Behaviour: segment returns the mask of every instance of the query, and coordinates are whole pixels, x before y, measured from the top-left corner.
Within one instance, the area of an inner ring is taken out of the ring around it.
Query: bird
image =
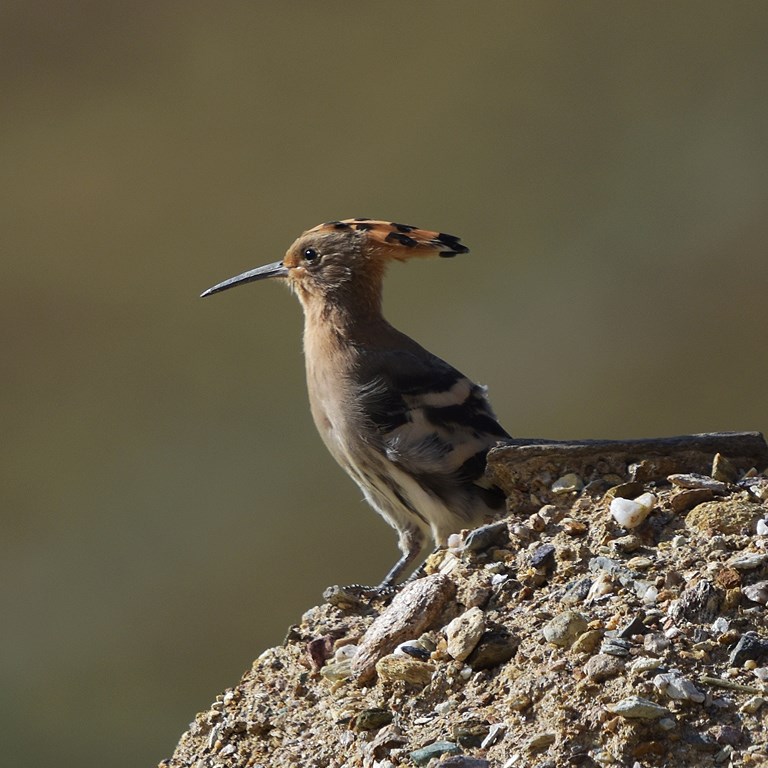
[[[398,223],[361,217],[323,223],[302,233],[290,246],[282,260],[252,269],[215,285],[200,294],[203,298],[249,282],[271,279],[285,282],[304,308],[303,344],[310,409],[316,428],[331,455],[359,487],[368,503],[396,530],[401,555],[375,590],[391,589],[417,562],[435,549],[445,548],[449,535],[503,518],[506,494],[485,475],[487,451],[511,437],[497,421],[484,388],[392,326],[382,315],[383,280],[388,264],[421,257],[453,257],[470,251],[456,236]],[[417,568],[410,578],[418,576],[422,568]]]

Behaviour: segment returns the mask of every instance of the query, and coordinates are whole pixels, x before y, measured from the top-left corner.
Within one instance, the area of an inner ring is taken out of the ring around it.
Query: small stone
[[[333,682],[346,679],[352,676],[352,659],[346,659],[341,661],[328,663],[323,666],[320,670],[320,674],[327,679]]]
[[[637,696],[630,696],[614,704],[609,704],[605,707],[609,712],[628,719],[658,719],[664,717],[670,716],[670,711],[664,707],[657,704],[647,699]]]
[[[768,535],[768,523],[765,519],[761,519],[757,522],[756,529],[756,533],[760,536],[764,536]]]
[[[659,668],[662,664],[661,659],[643,656],[638,657],[628,665],[628,669],[635,673],[639,674]]]
[[[483,635],[476,647],[465,662],[475,671],[491,668],[508,661],[515,653],[520,641],[504,627],[499,625],[487,630]]]
[[[729,666],[734,667],[742,667],[745,661],[752,659],[758,661],[768,656],[768,640],[762,638],[754,632],[746,632],[740,639],[737,644],[731,652],[729,659]]]
[[[749,570],[753,570],[762,566],[768,561],[768,554],[762,553],[750,553],[738,555],[729,561],[728,565],[738,570],[746,571]]]
[[[583,602],[586,598],[592,585],[592,579],[588,577],[583,577],[566,585],[561,601],[563,604],[575,604]]]
[[[671,640],[660,633],[652,633],[644,637],[643,642],[644,649],[649,652],[657,654],[661,654],[669,648],[671,644]]]
[[[603,635],[602,630],[588,630],[580,635],[571,647],[572,651],[575,653],[593,653],[600,643]]]
[[[728,459],[718,452],[714,456],[711,474],[715,480],[727,483],[731,483],[735,482],[738,476],[738,471],[735,465]]]
[[[766,699],[764,697],[756,695],[747,700],[740,708],[741,711],[750,714],[754,714],[766,703]]]
[[[744,734],[740,728],[728,725],[717,725],[712,731],[712,736],[714,736],[716,742],[721,745],[729,745],[734,746],[741,742]]]
[[[700,488],[698,489],[690,489],[682,490],[672,496],[670,503],[673,511],[678,514],[685,512],[702,503],[712,500],[715,496],[714,490],[708,489]]]
[[[501,739],[506,731],[506,725],[502,723],[496,723],[491,725],[488,733],[480,745],[481,749],[486,749],[495,744]]]
[[[429,661],[434,650],[434,645],[430,648],[426,647],[423,641],[419,640],[411,640],[401,643],[394,649],[393,654],[400,656],[409,656],[417,659],[421,661]]]
[[[764,514],[764,509],[762,505],[735,499],[725,499],[700,504],[690,511],[685,519],[686,527],[709,536],[716,533],[726,534],[737,534],[754,530],[757,522]]]
[[[543,632],[545,639],[550,643],[559,647],[568,648],[574,643],[576,639],[588,629],[588,622],[581,614],[575,611],[565,611],[555,617],[545,625]]]
[[[667,480],[674,486],[686,489],[706,489],[719,494],[725,494],[728,490],[727,484],[712,478],[708,476],[694,473],[688,473],[684,474],[673,474],[668,476]]]
[[[583,481],[580,476],[574,473],[568,473],[552,483],[551,490],[553,494],[563,494],[580,491],[584,485]]]
[[[471,757],[464,755],[454,755],[441,761],[437,764],[436,768],[489,768],[490,764],[488,761],[482,758]]]
[[[423,687],[431,681],[435,669],[433,665],[410,657],[391,654],[383,657],[376,663],[376,672],[383,682],[392,682],[400,680],[416,686]]]
[[[474,607],[452,620],[445,628],[445,633],[447,640],[447,651],[449,655],[458,661],[463,661],[470,655],[477,645],[485,630],[484,612],[478,607]]]
[[[691,681],[678,674],[670,672],[657,675],[653,681],[655,687],[660,691],[672,699],[690,701],[697,703],[701,703],[706,699],[705,694],[698,689]]]
[[[459,753],[460,749],[457,744],[447,741],[439,741],[419,749],[412,751],[409,755],[410,759],[417,765],[425,765],[432,759],[445,754],[453,755]]]
[[[642,556],[636,556],[627,561],[627,567],[633,570],[640,571],[646,570],[652,567],[654,563],[650,558]]]
[[[528,709],[532,704],[532,699],[527,693],[521,692],[512,692],[506,701],[507,705],[511,710],[518,712],[522,712]]]
[[[645,624],[643,620],[643,615],[639,614],[634,616],[634,618],[619,631],[618,636],[619,638],[628,639],[636,635],[648,635],[651,631]]]
[[[702,579],[684,590],[679,600],[672,601],[668,611],[669,615],[676,621],[683,619],[699,624],[711,624],[718,615],[723,597],[722,592],[707,580]]]
[[[642,524],[652,509],[656,502],[656,498],[653,494],[645,493],[633,500],[616,497],[612,500],[610,506],[610,512],[618,524],[623,527],[628,529],[635,528]]]
[[[530,752],[540,751],[546,748],[555,742],[556,738],[556,734],[551,732],[540,732],[532,735],[528,740],[526,744],[526,749]]]
[[[539,568],[548,569],[555,565],[555,547],[551,544],[545,544],[536,548],[531,557],[530,563],[533,568]]]
[[[714,580],[716,585],[722,589],[733,589],[741,586],[742,580],[741,574],[735,569],[731,567],[720,567],[716,570]]]
[[[392,722],[394,716],[390,710],[382,708],[369,708],[363,710],[353,717],[350,725],[352,729],[359,732],[376,730]]]
[[[606,572],[601,572],[592,583],[586,597],[586,602],[591,603],[607,595],[611,594],[616,590],[612,576]]]
[[[463,748],[467,749],[479,747],[484,739],[488,734],[489,730],[487,723],[471,719],[469,720],[464,720],[454,725],[451,729],[451,739],[456,742]]]
[[[607,637],[603,642],[601,648],[601,653],[617,657],[625,657],[629,655],[631,646],[630,642],[628,640],[617,637]]]
[[[764,580],[751,585],[746,586],[741,589],[743,593],[750,601],[763,605],[768,604],[768,581]]]
[[[642,541],[640,537],[634,534],[631,534],[619,537],[611,541],[611,545],[618,550],[625,553],[630,553],[635,551],[642,546]]]
[[[623,672],[625,665],[622,660],[614,656],[601,653],[590,658],[584,666],[584,672],[587,678],[594,682],[603,682],[611,678],[615,677]]]
[[[570,517],[566,517],[561,520],[561,525],[565,533],[574,537],[583,535],[587,530],[587,525],[583,522]]]
[[[464,546],[465,549],[471,551],[483,551],[488,549],[493,546],[503,546],[509,542],[509,533],[507,524],[503,521],[489,524],[473,530],[467,536]]]

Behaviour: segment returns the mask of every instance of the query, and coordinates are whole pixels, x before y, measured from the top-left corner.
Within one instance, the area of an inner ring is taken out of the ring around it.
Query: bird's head
[[[324,223],[305,232],[290,246],[283,260],[248,271],[224,281],[205,291],[201,296],[207,296],[243,283],[270,278],[284,278],[305,307],[314,301],[371,300],[380,296],[382,279],[387,263],[392,260],[403,261],[413,257],[439,256],[446,257],[468,252],[468,248],[454,236],[439,232],[425,230],[407,225],[361,218]]]

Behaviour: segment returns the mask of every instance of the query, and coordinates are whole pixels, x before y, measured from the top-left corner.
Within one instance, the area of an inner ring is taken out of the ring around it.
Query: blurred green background
[[[459,234],[473,251],[466,257],[393,266],[385,293],[389,320],[489,387],[496,412],[511,433],[528,437],[634,437],[702,431],[768,428],[768,259],[768,6],[760,2],[294,2],[25,2],[4,2],[0,14],[2,225],[2,503],[0,723],[7,765],[149,766],[170,753],[187,724],[334,583],[377,582],[396,557],[395,535],[360,501],[360,493],[327,456],[311,423],[304,389],[300,308],[281,286],[261,283],[199,302],[199,291],[244,269],[279,259],[296,234],[324,220],[356,216],[393,219]]]

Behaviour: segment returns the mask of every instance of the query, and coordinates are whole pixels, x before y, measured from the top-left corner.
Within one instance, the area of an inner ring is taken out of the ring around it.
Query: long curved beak
[[[213,286],[202,293],[200,297],[205,297],[225,290],[240,284],[276,277],[287,277],[289,270],[282,262],[276,262],[274,263],[262,266],[230,278]]]

